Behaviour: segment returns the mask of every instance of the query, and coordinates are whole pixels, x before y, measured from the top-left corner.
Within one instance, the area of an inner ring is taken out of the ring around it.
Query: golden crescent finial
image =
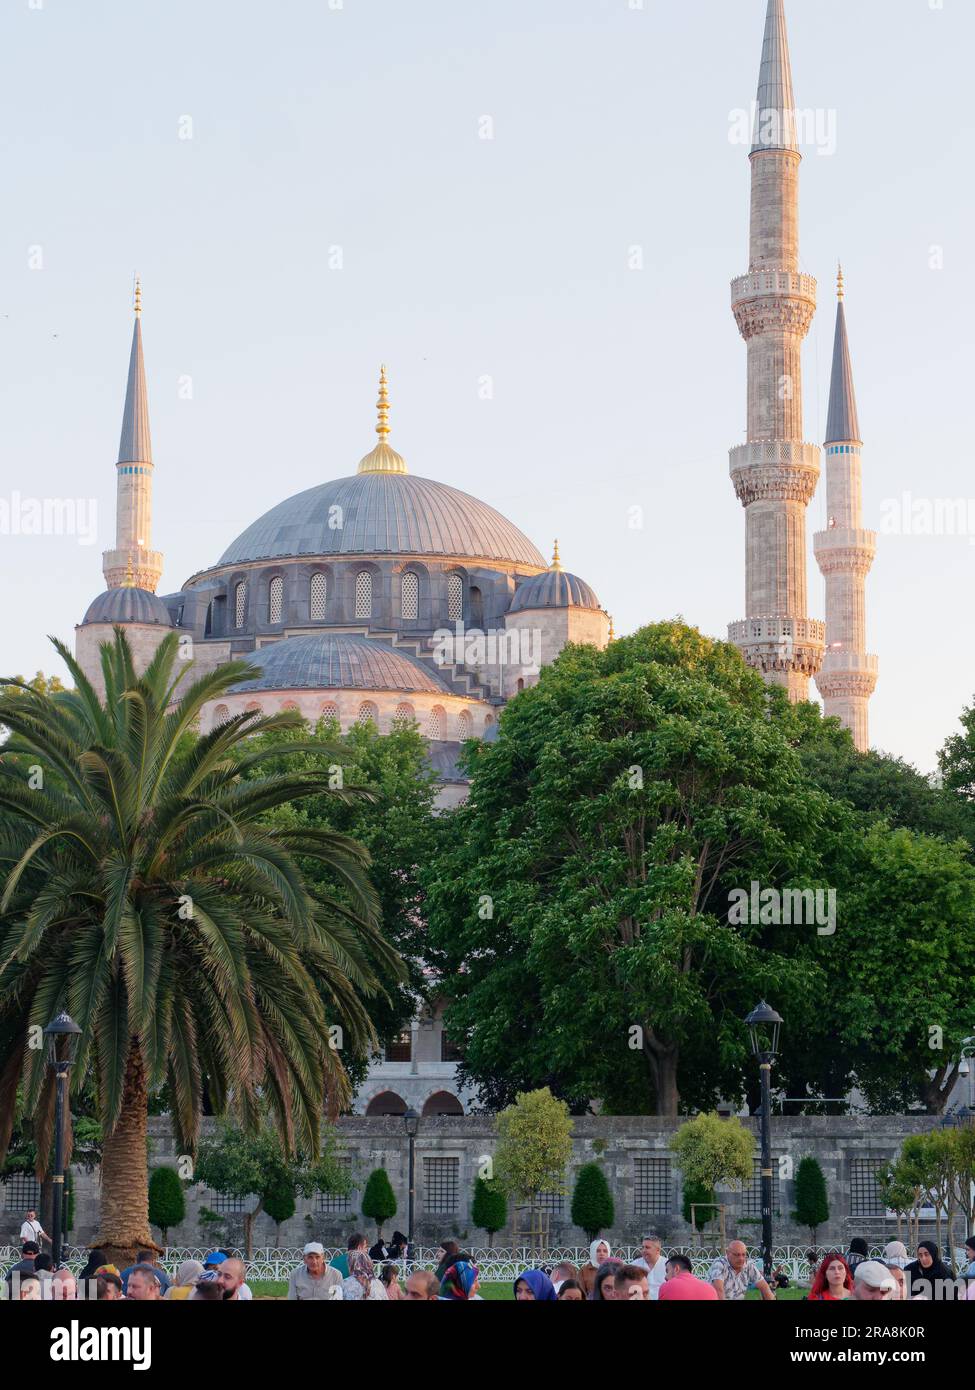
[[[837,296],[839,300],[844,300],[844,277],[841,263],[838,263],[837,286]]]
[[[389,414],[389,407],[386,369],[384,363],[381,367],[379,391],[379,398],[377,402],[378,414],[378,421],[375,432],[379,435],[381,442],[385,443],[390,431],[388,420]]]
[[[616,639],[613,616],[609,614],[609,621],[608,642],[611,643]]]
[[[125,587],[135,587],[135,583],[132,557],[129,553],[125,583]]]
[[[134,312],[136,317],[141,317],[142,301],[141,280],[139,275],[135,272],[134,281]]]
[[[562,567],[560,562],[559,545],[557,537],[554,542],[554,548],[552,561],[550,566],[550,570],[555,571],[561,571]]]

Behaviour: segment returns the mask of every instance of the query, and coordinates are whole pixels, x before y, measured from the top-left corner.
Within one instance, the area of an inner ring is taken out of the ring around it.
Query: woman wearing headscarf
[[[851,1239],[848,1252],[846,1256],[846,1262],[851,1273],[855,1273],[856,1265],[869,1258],[868,1246],[864,1238],[857,1237]]]
[[[551,1279],[544,1271],[536,1269],[523,1271],[514,1282],[514,1297],[516,1301],[557,1301],[557,1294]]]
[[[910,1297],[931,1301],[955,1301],[958,1297],[954,1274],[941,1258],[940,1247],[934,1242],[925,1240],[919,1243],[917,1259],[909,1264],[905,1270]]]
[[[372,1260],[362,1250],[349,1253],[349,1277],[342,1282],[343,1300],[356,1301],[360,1300],[387,1301],[388,1297],[385,1287],[376,1276]]]
[[[469,1260],[459,1260],[447,1269],[441,1282],[439,1301],[483,1301],[477,1291],[479,1280],[479,1269]]]
[[[587,1298],[591,1298],[597,1271],[604,1262],[611,1258],[611,1248],[607,1240],[601,1238],[591,1242],[589,1262],[580,1269],[579,1276],[587,1295]]]
[[[184,1301],[190,1299],[197,1280],[204,1272],[204,1266],[199,1260],[192,1259],[181,1262],[177,1270],[176,1278],[164,1295],[164,1299],[168,1301]]]
[[[614,1279],[617,1270],[622,1267],[623,1261],[617,1258],[610,1258],[600,1265],[595,1274],[592,1291],[589,1295],[589,1301],[606,1301],[615,1300],[616,1294]]]
[[[94,1278],[98,1269],[107,1263],[107,1257],[104,1251],[98,1248],[94,1248],[89,1251],[89,1256],[86,1264],[77,1277],[80,1286],[83,1281]]]
[[[434,1273],[439,1282],[442,1282],[447,1270],[458,1261],[471,1261],[471,1256],[465,1252],[462,1252],[457,1241],[452,1239],[447,1239],[441,1242],[440,1248],[442,1255]]]

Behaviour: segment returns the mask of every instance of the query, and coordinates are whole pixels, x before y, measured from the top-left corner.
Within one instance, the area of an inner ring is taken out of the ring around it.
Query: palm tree
[[[325,830],[269,828],[261,816],[284,803],[330,791],[327,770],[257,775],[253,768],[282,749],[247,750],[252,734],[300,725],[298,714],[235,716],[202,737],[196,731],[201,708],[253,671],[246,663],[230,663],[189,683],[174,633],[165,638],[143,676],[137,676],[126,637],[119,628],[102,650],[104,703],[62,643],[54,643],[74,678],[76,690],[53,694],[31,690],[20,680],[0,681],[0,722],[11,734],[0,756],[0,876],[6,876],[0,913],[0,1162],[9,1142],[18,1088],[35,1124],[39,1155],[49,1151],[53,1127],[53,1082],[37,1040],[44,1025],[64,1007],[83,1029],[71,1089],[92,1084],[103,1129],[100,1247],[124,1259],[152,1244],[148,1219],[147,1124],[149,1094],[165,1085],[179,1150],[194,1152],[205,1098],[215,1113],[233,1113],[250,1129],[268,1108],[287,1146],[316,1154],[324,1105],[334,1114],[349,1098],[349,1082],[331,1027],[337,1023],[345,1047],[359,1053],[376,1044],[364,998],[378,989],[370,958],[398,976],[403,965],[380,933],[366,850],[346,837]],[[310,894],[294,856],[317,858],[327,867],[337,892]]]

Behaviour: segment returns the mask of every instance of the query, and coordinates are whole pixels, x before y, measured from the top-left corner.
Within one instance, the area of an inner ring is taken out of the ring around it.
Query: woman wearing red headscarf
[[[825,1256],[816,1272],[808,1299],[814,1301],[843,1301],[851,1298],[853,1291],[853,1278],[848,1264],[840,1253],[833,1251]]]

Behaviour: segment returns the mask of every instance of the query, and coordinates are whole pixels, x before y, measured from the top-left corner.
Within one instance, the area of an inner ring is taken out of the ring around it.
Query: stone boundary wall
[[[938,1127],[936,1116],[794,1117],[773,1118],[773,1166],[776,1173],[774,1236],[776,1244],[806,1245],[810,1234],[792,1221],[795,1168],[806,1155],[816,1157],[824,1170],[830,1208],[830,1223],[818,1232],[816,1244],[845,1244],[856,1233],[873,1240],[896,1236],[896,1219],[870,1207],[870,1172],[895,1157],[905,1136]],[[690,1242],[691,1230],[681,1217],[681,1176],[668,1146],[678,1124],[654,1117],[579,1117],[574,1120],[573,1155],[567,1177],[568,1194],[550,1216],[549,1244],[584,1245],[586,1236],[570,1222],[570,1198],[577,1168],[592,1159],[603,1164],[616,1204],[616,1222],[609,1234],[616,1242],[636,1243],[643,1231],[656,1228],[667,1243],[682,1245]],[[416,1239],[428,1245],[448,1236],[481,1246],[486,1236],[470,1223],[470,1206],[480,1163],[494,1151],[496,1139],[491,1114],[423,1119],[416,1143]],[[255,1223],[254,1246],[298,1246],[312,1238],[339,1245],[352,1229],[363,1228],[372,1242],[375,1228],[362,1220],[358,1203],[367,1177],[374,1168],[385,1166],[397,1198],[398,1212],[385,1231],[406,1230],[408,1202],[408,1143],[401,1118],[350,1116],[339,1121],[338,1134],[358,1183],[344,1210],[320,1210],[318,1200],[299,1198],[296,1215],[279,1229],[263,1214]],[[213,1194],[196,1186],[187,1188],[187,1220],[168,1234],[170,1245],[239,1244],[244,1231],[241,1216],[230,1214],[218,1229],[201,1226],[199,1209],[218,1205]],[[75,1220],[70,1242],[81,1245],[95,1235],[99,1204],[98,1175],[74,1170]],[[727,1206],[727,1231],[753,1245],[760,1240],[759,1208],[738,1192],[718,1193]],[[173,1165],[177,1158],[167,1118],[150,1118],[150,1166]],[[0,1216],[0,1243],[16,1237],[23,1213],[4,1210]],[[523,1217],[519,1240],[511,1224],[495,1238],[499,1246],[526,1240]],[[440,1210],[434,1191],[456,1195],[455,1211]],[[639,1160],[656,1159],[650,1183]],[[641,1197],[650,1189],[655,1195],[650,1213]],[[758,1120],[745,1120],[758,1139]],[[451,1160],[455,1163],[428,1165],[427,1160]],[[213,1133],[214,1122],[207,1119],[204,1132]]]

